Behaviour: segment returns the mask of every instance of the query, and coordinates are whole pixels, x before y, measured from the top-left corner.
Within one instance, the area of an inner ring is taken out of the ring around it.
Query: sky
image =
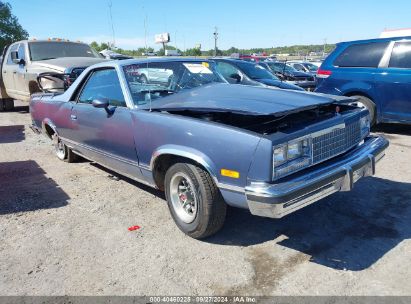
[[[11,4],[13,13],[32,38],[43,39],[54,37],[87,42],[113,42],[112,24],[110,20],[109,6],[111,2],[114,31],[116,46],[126,49],[136,49],[145,45],[160,48],[154,42],[154,34],[169,32],[172,40],[170,44],[182,49],[193,48],[197,44],[201,44],[203,50],[213,49],[214,45],[213,31],[216,25],[219,33],[218,48],[227,49],[233,46],[241,48],[286,46],[300,44],[323,44],[326,38],[327,43],[378,37],[383,29],[411,28],[411,0],[292,0],[266,0],[260,1],[238,0],[83,0],[6,0]]]

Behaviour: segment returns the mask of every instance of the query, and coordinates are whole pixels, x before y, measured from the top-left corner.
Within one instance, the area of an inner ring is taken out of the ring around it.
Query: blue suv
[[[394,123],[411,123],[411,37],[399,37],[395,38],[388,38],[356,41],[339,43],[334,50],[323,63],[317,73],[317,88],[315,92],[337,95],[352,96],[358,98],[358,104],[366,107],[370,112],[373,124],[381,122]]]

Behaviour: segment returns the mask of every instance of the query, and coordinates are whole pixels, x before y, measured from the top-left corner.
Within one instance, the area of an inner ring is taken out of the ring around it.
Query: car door
[[[398,42],[395,42],[392,49],[391,56],[385,67],[381,67],[378,74],[376,76],[376,84],[381,101],[382,114],[383,120],[389,121],[406,122],[411,122],[411,41],[402,41]]]
[[[26,67],[27,60],[26,55],[26,47],[24,43],[20,43],[20,44],[17,50],[18,54],[18,59],[23,59],[25,63],[23,64],[16,64],[15,71],[15,73],[13,74],[16,93],[17,94],[23,99],[26,100],[30,95],[29,89],[28,82],[26,78],[27,74]]]
[[[117,72],[115,68],[93,69],[86,78],[78,94],[73,102],[71,117],[72,125],[65,135],[72,142],[75,151],[79,152],[88,158],[116,171],[137,179],[141,178],[141,172],[138,166],[138,161],[134,141],[130,110],[127,106]],[[92,105],[93,100],[109,100],[109,108],[97,108]]]
[[[19,46],[19,43],[15,43],[10,46],[5,59],[4,60],[6,61],[4,65],[3,64],[2,75],[3,80],[6,90],[7,93],[10,97],[18,99],[18,96],[16,93],[14,75],[17,71],[18,65],[13,62],[11,55],[11,53],[17,51]]]

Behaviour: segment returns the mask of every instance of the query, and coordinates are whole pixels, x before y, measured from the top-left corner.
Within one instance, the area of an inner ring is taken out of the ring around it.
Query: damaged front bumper
[[[375,174],[376,163],[385,155],[385,149],[388,147],[389,143],[386,139],[380,136],[373,137],[371,136],[365,139],[364,143],[344,155],[312,168],[294,178],[291,176],[283,181],[275,184],[259,183],[252,184],[246,188],[246,194],[248,206],[252,214],[259,216],[275,218],[280,218],[298,210],[338,191],[349,191],[353,189],[353,184],[361,178],[367,176],[371,176]]]

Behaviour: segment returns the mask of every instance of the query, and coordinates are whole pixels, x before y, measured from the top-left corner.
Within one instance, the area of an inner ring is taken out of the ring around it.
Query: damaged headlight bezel
[[[371,118],[369,113],[367,109],[367,111],[368,113],[360,118],[360,124],[361,138],[363,139],[367,137],[370,133],[371,125]]]
[[[286,143],[274,146],[273,149],[273,180],[289,175],[302,169],[310,166],[312,162],[312,140],[310,134],[296,139],[291,140]]]

